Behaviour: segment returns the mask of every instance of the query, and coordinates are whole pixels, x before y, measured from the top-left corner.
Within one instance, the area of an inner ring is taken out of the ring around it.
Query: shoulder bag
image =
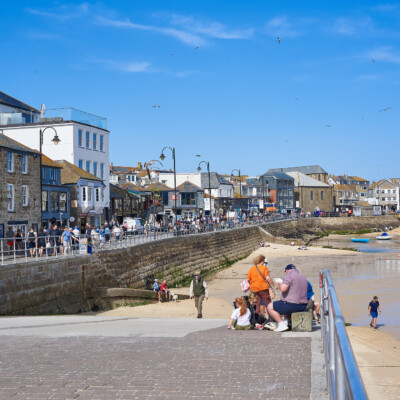
[[[258,272],[262,278],[267,284],[269,288],[269,295],[271,299],[271,300],[275,298],[275,293],[271,286],[266,279],[261,273],[260,270],[259,270],[257,265],[255,266]]]

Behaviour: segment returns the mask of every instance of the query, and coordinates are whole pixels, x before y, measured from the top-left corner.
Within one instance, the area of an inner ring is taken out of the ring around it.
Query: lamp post
[[[242,203],[242,188],[241,175],[241,171],[237,169],[233,169],[231,173],[231,176],[234,177],[234,171],[237,171],[238,173],[240,189],[240,208],[243,208],[241,207]]]
[[[174,180],[174,210],[175,220],[176,222],[177,214],[177,201],[176,182],[176,161],[175,148],[173,148],[167,146],[163,148],[161,153],[160,158],[162,161],[166,158],[164,154],[164,150],[168,149],[171,150],[173,160]]]
[[[201,173],[201,165],[202,163],[206,164],[208,175],[208,188],[210,199],[210,216],[211,214],[211,190],[210,169],[210,165],[208,161],[201,161],[198,166],[198,172]],[[200,178],[201,180],[201,177]]]
[[[42,207],[42,178],[43,180],[42,171],[42,156],[43,136],[44,132],[48,129],[52,129],[53,130],[55,134],[52,140],[52,142],[56,145],[58,145],[61,140],[60,139],[54,127],[48,126],[43,129],[41,128],[39,132],[40,140],[39,146],[40,158],[40,198],[41,202],[40,200],[41,225],[42,223],[42,216],[43,212]]]

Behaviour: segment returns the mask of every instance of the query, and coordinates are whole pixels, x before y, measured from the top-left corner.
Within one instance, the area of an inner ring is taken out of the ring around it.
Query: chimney
[[[142,170],[142,163],[140,162],[138,162],[137,167],[139,170]]]

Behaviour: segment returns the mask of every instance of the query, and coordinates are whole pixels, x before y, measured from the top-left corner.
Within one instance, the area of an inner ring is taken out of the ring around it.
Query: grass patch
[[[151,303],[151,301],[145,300],[141,301],[133,302],[130,302],[116,303],[114,307],[114,308],[127,307],[131,307],[142,306],[147,305]]]
[[[360,230],[353,231],[355,230],[340,230],[334,231],[330,230],[326,230],[326,232],[328,235],[333,234],[337,235],[341,235],[360,234],[358,235],[364,234],[376,232],[376,229],[360,229]]]

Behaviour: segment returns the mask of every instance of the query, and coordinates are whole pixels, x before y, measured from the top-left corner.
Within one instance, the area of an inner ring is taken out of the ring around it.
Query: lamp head
[[[57,134],[55,134],[54,139],[53,137],[52,142],[56,145],[58,145],[60,142],[61,141]]]
[[[163,162],[164,161],[166,157],[165,156],[163,152],[160,156],[160,158]]]

